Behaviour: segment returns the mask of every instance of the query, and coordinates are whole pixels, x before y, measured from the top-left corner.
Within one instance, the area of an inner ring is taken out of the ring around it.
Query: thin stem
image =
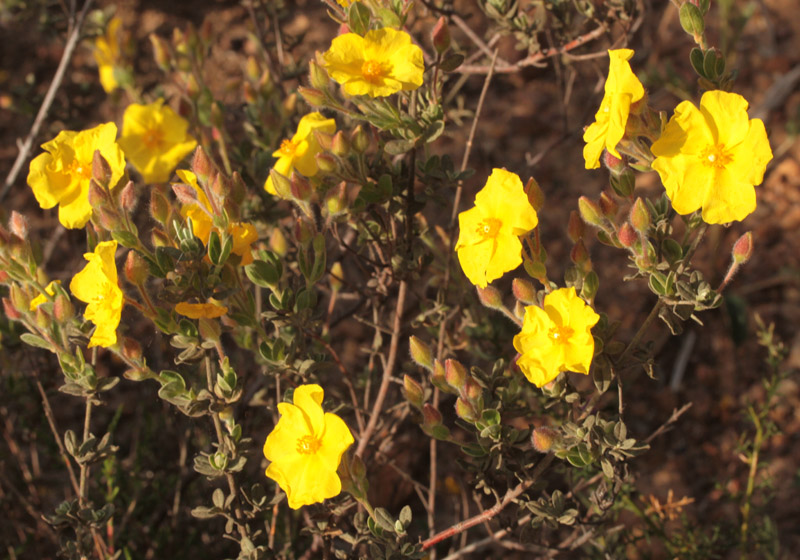
[[[749,460],[749,469],[747,485],[743,504],[741,510],[742,514],[741,535],[741,544],[742,558],[748,558],[747,547],[749,532],[749,522],[751,507],[751,501],[755,486],[755,479],[757,475],[760,449],[763,441],[763,430],[759,415],[755,413],[751,406],[748,410],[750,416],[756,428],[755,438],[753,442],[753,450]]]
[[[71,484],[76,495],[80,495],[80,487],[74,469],[67,453],[55,422],[52,407],[40,381],[37,378],[36,384],[42,399],[44,411],[51,431],[59,449],[59,453],[67,468]]]
[[[87,483],[89,472],[89,465],[81,462],[79,493],[79,503],[82,507],[86,507],[87,496],[88,490]],[[83,442],[85,442],[89,439],[92,408],[93,404],[90,396],[86,401],[83,436]]]

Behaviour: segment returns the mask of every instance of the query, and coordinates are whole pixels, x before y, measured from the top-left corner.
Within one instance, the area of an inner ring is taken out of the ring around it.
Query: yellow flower
[[[45,303],[49,300],[45,295],[41,293],[31,300],[29,310],[34,312],[41,304]],[[55,296],[55,285],[61,285],[61,280],[54,280],[49,283],[45,288],[45,292],[51,297]]]
[[[185,218],[192,218],[193,234],[207,246],[212,229],[221,231],[213,225],[213,209],[203,190],[198,185],[196,176],[193,172],[186,170],[176,170],[177,174],[182,181],[194,188],[200,205],[188,204],[181,207],[181,215]],[[251,244],[258,240],[258,234],[254,225],[246,222],[233,222],[228,225],[226,232],[231,235],[233,241],[231,252],[241,257],[241,265],[248,265],[254,261],[251,251]]]
[[[456,248],[459,260],[466,277],[474,284],[483,288],[506,272],[514,269],[522,263],[521,251],[523,247],[518,237],[526,234],[537,226],[538,220],[536,211],[530,204],[519,176],[503,169],[494,169],[485,186],[475,197],[475,207],[459,214],[459,223],[460,233]]]
[[[342,455],[354,441],[352,434],[343,420],[333,413],[325,413],[322,408],[323,390],[319,385],[311,384],[297,387],[294,392],[293,403],[278,403],[280,419],[265,441],[263,452],[270,463],[266,471],[267,477],[273,479],[287,495],[289,507],[295,509],[336,496],[341,492],[341,482],[337,471]]]
[[[335,133],[336,125],[334,118],[328,119],[318,112],[314,112],[303,116],[298,124],[297,131],[291,139],[284,139],[279,148],[272,155],[278,159],[274,166],[275,171],[289,178],[294,169],[307,177],[314,177],[319,170],[315,158],[322,150],[314,134],[314,130],[329,134]],[[272,179],[268,177],[265,183],[264,187],[270,194],[277,195]]]
[[[110,185],[115,185],[124,174],[125,162],[123,153],[115,140],[117,129],[115,123],[105,123],[94,128],[80,132],[70,131],[62,131],[52,140],[41,145],[46,151],[32,160],[27,180],[41,208],[46,209],[59,205],[59,219],[64,227],[74,229],[83,227],[91,217],[92,211],[88,198],[89,185],[92,177],[92,162],[95,150],[99,150],[110,166],[112,175]]]
[[[88,347],[100,346],[107,347],[114,345],[117,341],[116,330],[120,321],[124,298],[122,290],[118,286],[117,268],[114,257],[117,247],[117,241],[105,241],[97,244],[94,252],[83,254],[88,263],[78,274],[73,277],[69,289],[76,298],[88,304],[83,316],[94,323],[96,327]]]
[[[594,341],[590,329],[599,321],[599,315],[581,299],[577,295],[574,287],[557,289],[544,297],[544,309],[537,306],[526,306],[522,330],[513,340],[514,347],[521,355],[517,363],[527,379],[538,387],[542,387],[554,379],[563,371],[571,371],[588,374],[594,352]]]
[[[100,81],[102,86],[107,93],[113,92],[120,85],[114,75],[115,66],[119,65],[120,61],[120,38],[119,33],[122,22],[119,17],[113,17],[109,22],[105,35],[97,38],[94,44],[94,57],[98,66]]]
[[[703,94],[699,109],[687,100],[679,104],[661,136],[652,146],[652,153],[657,157],[651,165],[659,174],[674,208],[679,214],[687,214],[702,208],[702,219],[711,224],[742,220],[756,208],[756,199],[754,185],[761,184],[767,163],[773,158],[763,122],[758,119],[749,119],[747,112],[748,102],[738,94],[714,90]]]
[[[585,160],[585,169],[599,168],[599,160],[604,148],[619,159],[621,157],[616,147],[624,135],[631,105],[640,100],[644,97],[644,88],[632,71],[628,62],[635,52],[629,49],[608,50],[610,59],[609,74],[605,84],[605,93],[599,109],[595,116],[595,121],[585,130],[583,138],[586,143],[583,153]]]
[[[209,303],[196,303],[180,302],[175,307],[176,312],[192,319],[209,318],[216,318],[220,317],[228,312],[228,308],[219,304],[214,300],[209,300]]]
[[[350,96],[367,95],[374,97],[382,97],[391,95],[401,90],[408,91],[416,89],[423,84],[424,63],[422,50],[411,42],[411,38],[406,32],[388,28],[368,31],[363,37],[355,33],[349,33],[338,36],[333,40],[330,48],[323,56],[328,74],[336,81],[344,86],[345,93]]]
[[[131,163],[141,174],[147,183],[166,182],[175,168],[197,145],[196,140],[187,132],[188,122],[177,114],[168,106],[163,105],[164,99],[160,99],[148,105],[132,104],[127,107],[124,114],[122,134],[119,143]]]

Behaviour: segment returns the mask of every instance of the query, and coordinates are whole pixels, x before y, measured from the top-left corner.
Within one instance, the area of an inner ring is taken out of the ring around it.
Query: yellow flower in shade
[[[280,419],[265,441],[263,452],[270,463],[266,471],[267,477],[273,479],[287,495],[289,507],[295,509],[333,497],[340,493],[342,486],[337,471],[342,455],[354,441],[352,434],[343,420],[333,413],[325,413],[322,408],[323,390],[319,385],[309,384],[296,387],[292,404],[284,402],[278,404]]]
[[[194,188],[200,205],[188,204],[181,207],[181,215],[185,218],[191,218],[192,222],[193,234],[207,246],[212,230],[221,231],[213,225],[213,209],[203,190],[198,185],[196,176],[193,172],[186,170],[176,170],[177,175],[184,183]],[[246,222],[231,222],[227,228],[227,232],[232,238],[232,247],[231,252],[241,257],[240,265],[247,265],[253,262],[251,244],[258,240],[258,234],[254,225]]]
[[[616,146],[624,136],[631,105],[640,100],[644,97],[644,88],[632,71],[628,62],[635,52],[629,49],[608,50],[610,59],[609,74],[605,84],[605,93],[599,109],[595,116],[595,121],[585,130],[583,138],[586,143],[583,153],[585,161],[585,169],[591,169],[598,168],[601,154],[605,148],[617,158],[621,158]]]
[[[297,131],[291,139],[284,139],[281,143],[279,148],[272,155],[278,159],[274,166],[275,171],[289,178],[294,169],[307,177],[314,177],[319,171],[315,157],[322,149],[314,134],[314,130],[329,134],[333,134],[336,130],[336,124],[334,119],[324,117],[320,112],[314,112],[303,116],[298,124]],[[272,179],[268,177],[265,183],[264,187],[270,194],[277,195]]]
[[[590,329],[599,321],[599,315],[581,299],[577,295],[574,287],[557,289],[544,297],[544,309],[534,305],[526,307],[522,330],[513,340],[514,348],[521,354],[517,363],[527,379],[538,387],[542,387],[554,379],[563,371],[571,371],[588,374],[594,352],[594,341]]]
[[[117,247],[117,241],[99,242],[93,253],[85,253],[84,258],[89,262],[79,273],[74,276],[70,283],[69,289],[76,298],[88,304],[83,316],[97,325],[90,340],[89,347],[99,346],[108,347],[116,344],[117,340],[116,330],[120,321],[124,298],[123,293],[118,284],[117,270],[115,260],[115,254]]]
[[[460,264],[470,282],[483,288],[506,272],[514,269],[522,263],[522,244],[519,237],[526,234],[537,226],[538,220],[536,211],[530,204],[519,176],[502,169],[494,169],[485,186],[475,197],[475,207],[459,214],[459,224],[460,232],[456,248]]]
[[[330,48],[323,56],[326,68],[331,78],[343,85],[345,93],[350,96],[367,95],[374,97],[382,97],[391,95],[401,90],[408,91],[416,89],[423,84],[424,65],[422,49],[412,43],[408,33],[390,28],[369,31],[363,37],[355,33],[348,33],[338,36],[333,40]]]
[[[188,122],[177,114],[168,106],[163,105],[164,99],[160,99],[148,105],[132,104],[127,107],[124,114],[122,134],[119,143],[128,159],[148,183],[164,182],[169,180],[171,173],[177,166],[197,145],[196,140],[187,132]]]
[[[92,175],[92,162],[95,150],[99,150],[110,166],[111,172],[110,186],[116,185],[125,172],[125,161],[123,153],[116,141],[117,129],[115,123],[105,123],[94,128],[80,132],[70,131],[62,131],[52,140],[41,146],[46,151],[32,160],[27,180],[40,206],[45,209],[59,205],[59,221],[68,229],[82,228],[89,220],[92,214],[92,209],[88,197],[89,186]]]
[[[119,65],[121,60],[120,51],[120,30],[122,22],[119,17],[113,17],[109,22],[106,30],[106,34],[97,38],[94,43],[94,57],[98,66],[100,81],[102,86],[107,93],[111,93],[120,86],[114,74],[115,67]]]
[[[702,217],[705,222],[712,224],[742,220],[756,208],[755,186],[762,182],[767,163],[773,158],[763,121],[747,118],[748,102],[738,94],[715,90],[703,94],[699,109],[687,100],[679,104],[659,139],[652,146],[652,153],[657,157],[651,165],[659,174],[675,211],[681,214],[687,214],[702,208]]]
[[[176,312],[191,319],[210,318],[216,318],[220,317],[228,312],[228,308],[219,304],[216,300],[209,300],[209,303],[196,303],[180,302],[175,307]]]
[[[29,310],[34,312],[41,304],[45,303],[49,300],[45,295],[41,293],[31,300]],[[51,297],[55,296],[55,285],[61,285],[61,280],[54,280],[49,283],[45,288],[45,292]]]

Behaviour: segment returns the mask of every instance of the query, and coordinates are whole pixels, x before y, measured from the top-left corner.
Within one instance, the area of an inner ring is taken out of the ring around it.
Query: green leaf
[[[704,31],[704,23],[703,16],[697,6],[686,0],[681,7],[679,13],[679,18],[681,25],[686,32],[691,35],[701,35]]]
[[[279,273],[275,266],[271,263],[259,260],[256,260],[245,268],[245,272],[249,279],[255,284],[261,287],[269,288],[277,284],[280,279]]]
[[[397,140],[392,140],[386,143],[384,147],[385,152],[391,155],[401,155],[406,153],[414,148],[416,141],[407,139],[395,139]]]
[[[115,231],[111,233],[113,239],[117,241],[121,245],[127,248],[135,248],[139,245],[139,241],[137,236],[131,232],[125,231],[119,230],[121,231]]]
[[[702,77],[705,77],[703,65],[704,59],[702,50],[696,47],[691,50],[690,56],[690,62],[692,66],[698,75]]]
[[[371,15],[370,10],[361,2],[353,2],[350,7],[348,14],[348,25],[351,31],[360,35],[364,35],[368,31]]]
[[[712,48],[707,51],[704,56],[703,69],[704,67],[704,76],[710,80],[716,80],[719,76],[716,71],[717,65],[717,54],[716,50]]]
[[[40,336],[29,333],[24,333],[20,335],[20,339],[28,345],[48,350],[54,353],[54,350],[50,343]]]
[[[447,73],[455,71],[463,63],[465,58],[464,55],[457,53],[449,53],[439,64],[439,66],[442,71]]]

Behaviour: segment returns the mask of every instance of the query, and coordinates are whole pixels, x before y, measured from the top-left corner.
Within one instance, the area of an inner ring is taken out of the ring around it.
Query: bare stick
[[[80,493],[78,481],[75,472],[67,454],[60,435],[55,423],[54,415],[47,396],[40,381],[37,378],[36,384],[42,398],[45,415],[47,419],[52,433],[59,449],[62,459],[67,467],[71,483],[76,496]]]
[[[86,0],[82,10],[77,16],[54,77],[42,103],[27,137],[20,147],[20,151],[5,181],[3,188],[0,192],[0,202],[4,198],[10,188],[14,183],[25,162],[42,125],[48,113],[56,94],[63,80],[65,73],[78,42],[83,22],[93,0]]]

